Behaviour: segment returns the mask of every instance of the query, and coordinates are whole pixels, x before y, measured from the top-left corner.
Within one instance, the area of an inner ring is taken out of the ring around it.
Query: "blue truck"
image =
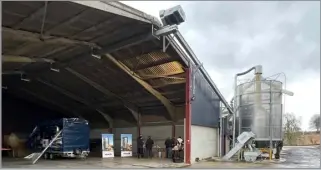
[[[42,151],[50,144],[52,140],[54,140],[50,146],[46,149],[43,155],[44,159],[53,159],[57,157],[61,157],[76,158],[78,157],[85,158],[89,155],[90,149],[89,150],[90,144],[89,145],[90,135],[90,129],[87,120],[82,119],[78,118],[63,118],[58,120],[48,121],[44,122],[35,127],[35,128],[29,137],[29,147],[33,150],[37,152]]]

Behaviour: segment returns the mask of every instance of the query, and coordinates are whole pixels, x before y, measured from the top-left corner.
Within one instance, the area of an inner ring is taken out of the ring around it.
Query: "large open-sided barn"
[[[204,158],[219,155],[219,126],[220,104],[224,100],[213,83],[204,72],[191,68],[199,68],[198,64],[189,53],[182,49],[181,44],[170,35],[163,37],[154,36],[153,32],[161,28],[161,23],[155,18],[118,2],[83,1],[75,2],[9,1],[3,1],[2,7],[2,135],[16,133],[21,138],[27,137],[37,123],[45,120],[66,117],[79,117],[89,120],[92,139],[101,139],[101,133],[113,133],[115,137],[115,154],[120,155],[120,134],[125,133],[133,134],[135,140],[140,134],[152,137],[157,145],[164,147],[164,142],[167,137],[180,136],[185,139],[185,160],[188,164],[198,158]],[[134,155],[136,145],[133,139]],[[164,38],[166,47],[164,51]]]

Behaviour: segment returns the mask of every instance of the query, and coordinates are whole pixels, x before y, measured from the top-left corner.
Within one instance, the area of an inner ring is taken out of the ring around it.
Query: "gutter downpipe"
[[[235,140],[236,135],[235,137],[236,129],[236,119],[237,103],[237,99],[236,101],[237,93],[237,77],[240,76],[244,75],[252,71],[253,70],[255,70],[255,74],[262,74],[262,66],[260,65],[256,65],[258,66],[255,66],[244,72],[238,73],[235,75],[234,80],[234,96],[233,98],[234,102],[233,113],[234,111],[233,118],[233,147],[235,147],[235,143],[236,139]]]

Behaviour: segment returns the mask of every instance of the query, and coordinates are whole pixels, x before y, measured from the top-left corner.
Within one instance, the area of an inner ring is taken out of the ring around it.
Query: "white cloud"
[[[244,2],[212,2],[192,1],[188,2],[178,1],[125,1],[124,3],[151,15],[158,17],[160,10],[169,8],[178,4],[182,5],[187,17],[185,22],[180,27],[181,32],[200,60],[208,71],[212,78],[227,100],[230,100],[233,94],[233,78],[235,73],[245,70],[257,64],[262,64],[265,77],[280,72],[285,72],[288,77],[288,89],[294,92],[294,97],[286,97],[286,112],[294,112],[298,117],[302,117],[302,129],[308,129],[308,121],[312,115],[320,112],[320,2]]]

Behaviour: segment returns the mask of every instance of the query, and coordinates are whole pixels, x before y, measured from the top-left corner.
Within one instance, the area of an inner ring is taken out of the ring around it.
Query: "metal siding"
[[[97,139],[101,140],[102,136],[100,135],[104,134],[108,134],[112,133],[109,131],[111,130],[107,128],[105,129],[91,129],[90,132],[90,139]]]
[[[220,102],[216,94],[210,89],[208,84],[202,76],[198,73],[196,73],[193,85],[195,86],[194,91],[194,95],[195,99],[192,102],[192,125],[196,125],[208,127],[218,127],[219,125]]]
[[[175,137],[179,137],[179,136],[183,138],[184,139],[185,138],[184,129],[184,125],[175,125]]]
[[[121,154],[121,149],[120,151],[121,145],[121,134],[132,134],[132,152],[134,156],[137,152],[137,143],[138,131],[137,127],[131,127],[129,128],[114,128],[112,129],[114,136],[114,150],[115,156],[120,156]]]
[[[172,125],[168,125],[166,126],[145,126],[141,127],[141,133],[143,136],[144,140],[146,140],[148,136],[152,136],[151,137],[154,141],[154,146],[158,146],[163,148],[164,146],[165,141],[168,137],[172,137]]]

